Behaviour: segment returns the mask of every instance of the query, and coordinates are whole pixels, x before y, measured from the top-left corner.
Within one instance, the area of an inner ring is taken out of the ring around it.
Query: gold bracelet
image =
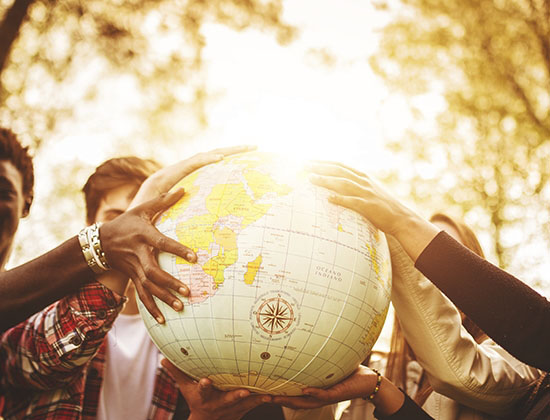
[[[371,370],[377,374],[377,380],[376,385],[373,391],[368,397],[367,397],[363,399],[373,400],[375,396],[378,392],[379,391],[382,380],[382,376],[379,371],[373,368],[370,368]]]

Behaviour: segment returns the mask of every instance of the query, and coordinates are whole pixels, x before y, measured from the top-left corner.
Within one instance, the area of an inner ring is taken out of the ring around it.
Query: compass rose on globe
[[[265,300],[261,305],[256,313],[257,324],[262,330],[270,335],[274,335],[283,333],[287,331],[295,319],[292,307],[288,302],[279,296]]]

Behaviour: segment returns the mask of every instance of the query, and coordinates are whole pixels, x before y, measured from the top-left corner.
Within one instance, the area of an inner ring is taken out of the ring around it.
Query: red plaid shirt
[[[58,419],[96,419],[105,362],[106,336],[121,309],[124,299],[97,282],[84,286],[75,294],[59,301],[2,334],[0,342],[0,387],[5,395],[3,415],[6,420],[17,419],[39,419],[43,420]],[[148,420],[167,420],[172,418],[176,408],[179,392],[169,375],[159,366],[156,378],[153,398]]]

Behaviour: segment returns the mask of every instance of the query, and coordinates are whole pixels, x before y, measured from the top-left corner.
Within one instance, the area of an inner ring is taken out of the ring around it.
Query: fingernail
[[[186,260],[189,262],[196,262],[197,257],[195,253],[193,252],[188,252],[186,255]]]
[[[189,289],[186,287],[180,287],[178,290],[179,294],[183,295],[184,296],[188,296],[189,294]]]
[[[172,304],[173,309],[176,309],[174,310],[179,311],[183,309],[183,304],[178,300],[174,300]]]
[[[163,317],[162,316],[158,316],[157,315],[156,320],[159,324],[163,324],[165,322]]]

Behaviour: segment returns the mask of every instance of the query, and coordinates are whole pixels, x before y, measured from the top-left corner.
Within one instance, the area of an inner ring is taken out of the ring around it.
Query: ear
[[[33,199],[32,195],[31,197],[27,197],[25,200],[24,205],[22,212],[21,218],[24,218],[28,216]]]

